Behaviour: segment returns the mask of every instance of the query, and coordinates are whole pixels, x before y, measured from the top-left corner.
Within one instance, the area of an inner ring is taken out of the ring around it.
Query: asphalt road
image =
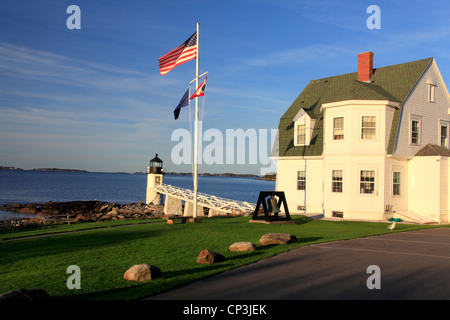
[[[450,300],[450,228],[437,228],[410,232],[394,233],[386,235],[306,246],[245,266],[228,271],[149,298],[151,300],[297,300],[301,299],[320,300],[369,300],[373,299],[382,300]],[[379,285],[379,288],[367,288],[371,286]]]

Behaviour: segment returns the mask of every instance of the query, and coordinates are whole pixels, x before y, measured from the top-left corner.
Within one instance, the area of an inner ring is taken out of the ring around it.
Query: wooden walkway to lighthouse
[[[228,213],[233,214],[233,213],[240,214],[253,214],[257,204],[229,199],[228,199],[197,192],[197,203],[198,207],[209,208],[209,212],[208,216],[224,215]],[[170,208],[175,208],[175,211],[165,214],[181,214],[181,201],[185,201],[185,207],[183,215],[191,215],[190,209],[191,211],[193,208],[194,194],[193,190],[178,187],[166,184],[161,184],[154,187],[154,190],[162,194],[166,195],[166,202],[165,207],[168,207],[168,210],[174,210]]]

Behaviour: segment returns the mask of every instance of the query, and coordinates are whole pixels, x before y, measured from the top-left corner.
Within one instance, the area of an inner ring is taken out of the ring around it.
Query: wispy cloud
[[[77,59],[54,53],[0,41],[0,70],[3,77],[7,76],[24,79],[67,85],[73,87],[95,88],[105,91],[144,91],[153,90],[153,94],[160,94],[164,95],[163,90],[158,90],[158,86],[165,85],[176,84],[178,81],[171,79],[162,79],[157,75],[151,75],[143,72],[121,67],[95,62]]]

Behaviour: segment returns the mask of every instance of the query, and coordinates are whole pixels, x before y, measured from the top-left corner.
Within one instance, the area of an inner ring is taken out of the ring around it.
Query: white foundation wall
[[[448,180],[447,169],[442,170],[442,166],[448,166],[448,160],[443,161],[440,156],[428,156],[426,157],[416,157],[409,162],[409,178],[408,207],[409,211],[428,217],[437,221],[441,221],[441,207],[443,211],[448,208],[448,200],[447,188],[442,188],[442,184],[447,184]]]
[[[443,215],[441,215],[441,219],[440,223],[450,223],[450,186],[449,188],[450,182],[450,174],[448,174],[450,172],[450,168],[449,167],[450,163],[447,158],[447,208],[447,209]]]
[[[299,158],[286,159],[280,158],[278,164],[276,187],[276,191],[284,191],[286,198],[290,214],[310,214],[315,213],[322,214],[322,209],[323,197],[322,193],[323,177],[323,163],[321,158],[305,159]],[[297,171],[306,171],[306,190],[297,190]],[[307,210],[302,210],[303,207]]]
[[[333,217],[338,213],[342,213],[344,219],[383,220],[384,216],[384,207],[385,179],[384,175],[385,169],[385,165],[384,156],[379,156],[373,155],[369,156],[363,155],[336,155],[328,156],[324,161],[324,205],[325,217]],[[361,192],[360,179],[362,170],[374,171],[374,192],[371,194],[365,194]],[[342,170],[343,175],[342,184],[342,192],[333,192],[332,185],[332,170]]]
[[[440,163],[441,161],[441,185],[440,189],[441,199],[440,210],[439,223],[448,223],[449,208],[449,183],[448,185],[449,179],[449,164],[448,157],[442,157]]]
[[[334,212],[342,212],[344,219],[383,220],[384,216],[385,170],[385,161],[383,156],[363,156],[336,155],[321,159],[280,159],[277,174],[277,191],[284,191],[290,213],[295,214],[323,214],[327,217],[332,217]],[[360,188],[360,178],[361,170],[370,170],[375,172],[374,194],[362,194]],[[342,193],[333,192],[332,187],[332,170],[343,170]],[[306,171],[306,190],[297,190],[297,171]],[[306,211],[301,210],[304,207]]]
[[[369,220],[383,221],[390,217],[388,211],[409,211],[432,219],[440,223],[448,223],[448,213],[450,209],[450,191],[448,187],[450,182],[448,158],[439,156],[423,157],[416,157],[410,160],[371,155],[330,155],[325,158],[305,159],[280,159],[278,167],[276,190],[285,192],[288,207],[291,214],[322,214],[326,217],[332,217],[337,213],[342,213],[344,219]],[[361,170],[375,171],[374,194],[361,194],[360,183]],[[332,170],[342,170],[343,174],[342,185],[342,192],[333,192],[332,185]],[[297,190],[297,171],[306,171],[306,190]],[[393,172],[400,172],[400,195],[393,195]]]

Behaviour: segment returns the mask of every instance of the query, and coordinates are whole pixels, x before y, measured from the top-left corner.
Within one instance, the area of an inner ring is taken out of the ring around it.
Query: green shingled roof
[[[433,58],[429,58],[412,62],[374,69],[374,74],[371,83],[357,81],[357,72],[316,80],[312,80],[280,119],[279,128],[279,157],[294,156],[320,156],[323,151],[323,114],[320,110],[321,104],[349,100],[389,100],[403,103],[418,81],[433,60]],[[316,120],[309,146],[294,146],[294,126],[293,119],[302,107],[312,119]],[[395,111],[388,148],[388,153],[392,153],[395,144],[402,105]]]

